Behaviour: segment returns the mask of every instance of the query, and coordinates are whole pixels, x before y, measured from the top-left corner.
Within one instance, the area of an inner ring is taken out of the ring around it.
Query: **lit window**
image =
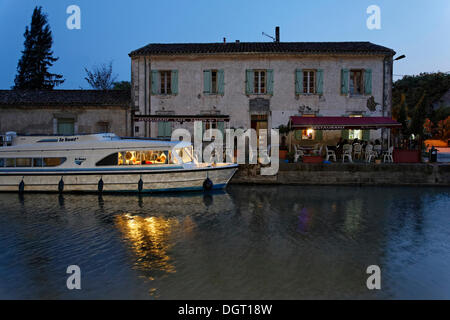
[[[254,71],[254,93],[257,94],[265,94],[266,92],[266,70],[256,70],[258,71]]]
[[[315,85],[316,71],[312,70],[307,70],[303,71],[303,93],[306,94],[314,94],[316,93],[315,89]]]
[[[160,80],[161,88],[160,93],[164,95],[168,95],[172,93],[171,88],[171,71],[160,71]]]
[[[350,94],[353,95],[362,95],[363,93],[363,70],[351,70],[350,73],[350,81],[349,86]]]

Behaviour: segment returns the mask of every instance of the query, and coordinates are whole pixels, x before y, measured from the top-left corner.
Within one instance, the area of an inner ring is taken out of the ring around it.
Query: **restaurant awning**
[[[230,122],[230,115],[134,115],[134,121],[139,122],[139,121],[152,122],[166,121],[169,122],[190,122],[199,121],[206,122],[215,121],[219,121]]]
[[[390,128],[401,127],[401,124],[391,118],[385,117],[315,117],[292,116],[289,123],[292,129],[306,129],[329,130],[356,129],[369,129]]]

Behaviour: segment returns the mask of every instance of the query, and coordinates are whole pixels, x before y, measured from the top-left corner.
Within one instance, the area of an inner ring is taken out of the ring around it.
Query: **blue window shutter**
[[[163,121],[158,121],[158,137],[164,137],[165,133],[165,125]]]
[[[151,93],[155,95],[159,94],[160,90],[160,80],[159,71],[155,70],[152,70],[151,73]]]
[[[210,94],[211,92],[211,88],[212,84],[211,81],[211,70],[205,70],[203,71],[204,79],[204,91],[203,89],[204,94]]]
[[[363,130],[362,135],[362,139],[365,141],[370,141],[370,130]]]
[[[165,122],[165,132],[164,136],[167,137],[171,137],[172,131],[172,126],[170,121],[166,121],[168,122]]]
[[[323,137],[323,131],[321,130],[315,130],[315,140],[318,141],[322,141]]]
[[[370,69],[366,69],[364,73],[364,84],[365,94],[369,95],[372,94],[372,70]]]
[[[220,70],[218,70],[218,94],[223,95],[224,95],[224,87],[225,83],[224,82],[224,70],[222,69]]]
[[[171,75],[171,90],[172,94],[177,95],[178,93],[178,71],[176,70],[172,70]]]
[[[267,94],[272,95],[273,95],[274,83],[274,74],[273,69],[268,69],[267,72]]]
[[[253,94],[254,92],[254,74],[253,70],[248,70],[247,68],[246,73],[246,94]]]
[[[303,93],[303,74],[302,69],[296,69],[295,74],[295,93],[298,95]]]
[[[349,130],[343,129],[345,130],[341,130],[341,133],[342,139],[346,140],[344,139],[347,139],[348,141],[349,137]]]
[[[322,69],[318,69],[316,72],[316,93],[320,95],[324,94],[323,93],[323,71]]]
[[[218,130],[222,132],[223,138],[225,138],[224,123],[224,121],[219,121],[218,123],[217,121],[217,126]]]
[[[341,94],[348,94],[349,84],[349,70],[347,69],[342,69],[341,72]]]

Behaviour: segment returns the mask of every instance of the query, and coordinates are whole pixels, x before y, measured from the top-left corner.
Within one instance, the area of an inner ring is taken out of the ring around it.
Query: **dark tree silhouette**
[[[85,79],[93,89],[102,90],[109,90],[113,88],[117,75],[114,75],[112,69],[112,61],[108,64],[102,64],[99,66],[94,66],[91,72],[86,67],[85,70],[87,76]]]
[[[54,74],[50,73],[48,69],[59,59],[54,57],[51,48],[53,43],[51,30],[47,20],[47,15],[42,12],[42,7],[34,7],[30,29],[27,25],[24,35],[25,39],[24,44],[24,49],[22,52],[22,56],[18,63],[17,69],[18,73],[15,78],[15,84],[13,89],[51,89],[63,83],[62,75]]]

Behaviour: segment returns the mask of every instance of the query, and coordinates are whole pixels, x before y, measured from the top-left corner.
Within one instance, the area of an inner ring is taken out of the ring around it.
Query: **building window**
[[[164,95],[167,95],[172,94],[171,85],[171,71],[160,71],[160,82],[161,88],[160,93]]]
[[[108,133],[109,131],[109,123],[107,122],[99,122],[97,123],[98,127],[98,132],[101,133]]]
[[[218,92],[218,70],[211,70],[211,93],[213,94],[217,94]]]
[[[303,72],[303,93],[306,94],[315,94],[316,92],[316,85],[315,87],[316,79],[316,71],[314,70],[306,70],[304,71]]]
[[[361,95],[364,93],[363,80],[363,70],[351,70],[350,73],[350,77],[349,90],[351,95]]]
[[[172,123],[169,121],[159,121],[158,124],[158,137],[161,138],[171,138],[172,132]]]
[[[349,140],[353,140],[355,139],[362,140],[363,136],[363,134],[362,130],[358,129],[350,129],[348,130],[349,134],[349,137],[348,135]],[[356,117],[358,118],[363,116],[361,115],[350,115],[350,117]]]
[[[264,70],[255,70],[254,73],[254,94],[265,94],[266,92],[266,71]]]
[[[313,129],[306,129],[302,130],[302,140],[314,140],[315,132]]]
[[[139,133],[140,129],[140,127],[139,126],[135,126],[135,133]]]
[[[74,135],[75,131],[75,120],[73,119],[65,119],[59,118],[61,119],[57,119],[57,134],[60,135]]]

